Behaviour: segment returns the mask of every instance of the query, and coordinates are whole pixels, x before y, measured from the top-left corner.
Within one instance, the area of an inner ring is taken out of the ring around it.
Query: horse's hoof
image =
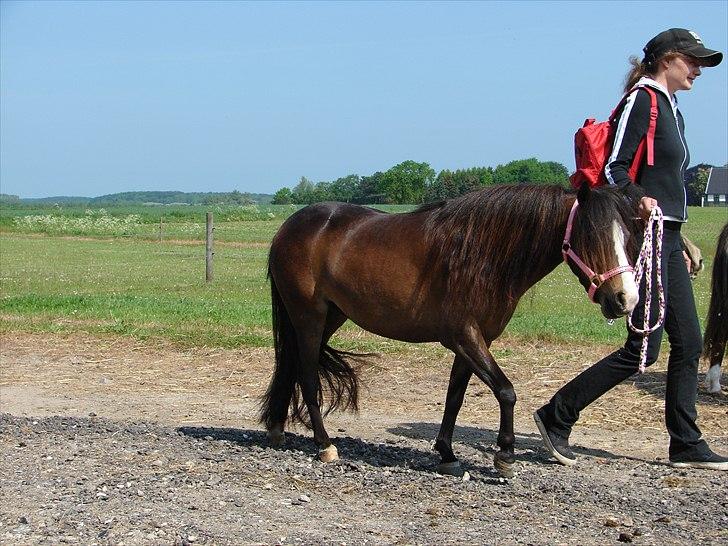
[[[512,478],[514,475],[514,462],[508,462],[500,457],[497,453],[494,458],[494,466],[499,475],[504,478]]]
[[[333,445],[331,445],[326,448],[319,451],[318,456],[319,460],[324,463],[328,463],[339,459],[337,448]]]
[[[437,473],[445,475],[449,475],[457,477],[463,477],[464,473],[458,460],[453,462],[443,463],[438,464],[436,468]]]
[[[705,384],[707,392],[712,394],[716,394],[721,392],[721,386],[720,382],[721,378],[721,366],[711,366],[708,371],[705,378]]]
[[[719,383],[717,384],[708,384],[706,387],[708,393],[711,394],[717,394],[721,393],[722,389],[720,384]]]
[[[285,435],[282,431],[278,430],[269,430],[267,433],[267,439],[270,445],[274,447],[281,447],[285,442]]]

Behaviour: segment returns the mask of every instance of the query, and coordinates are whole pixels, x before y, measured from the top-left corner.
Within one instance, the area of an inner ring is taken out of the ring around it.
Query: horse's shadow
[[[467,445],[482,453],[491,457],[496,453],[496,446],[498,431],[485,428],[466,426],[456,426],[453,438],[454,442]],[[540,433],[516,433],[516,457],[518,461],[540,464],[557,464],[546,451]],[[422,422],[418,423],[407,423],[388,429],[390,433],[414,439],[427,439],[434,438],[439,429],[439,425],[432,423]],[[642,459],[620,455],[602,449],[585,447],[577,444],[571,446],[575,454],[616,460],[621,459],[629,459],[642,461]],[[457,456],[457,446],[453,447]]]
[[[397,445],[396,440],[378,442],[345,436],[332,438],[342,460],[336,463],[357,471],[363,469],[356,463],[363,463],[373,467],[382,468],[390,467],[429,472],[435,472],[440,460],[436,452],[415,447]],[[254,449],[270,448],[265,432],[257,430],[214,427],[179,427],[178,432],[188,437],[217,441],[227,441],[239,446]],[[285,435],[285,444],[274,449],[289,452],[298,452],[315,459],[317,453],[317,449],[311,437],[306,434],[287,431]],[[492,459],[480,461],[472,460],[463,461],[463,469],[473,473],[477,473],[484,480],[497,480],[499,476],[492,466]],[[489,435],[494,435],[493,431],[486,431]],[[404,431],[409,425],[402,425]],[[409,438],[421,439],[414,435]]]
[[[376,468],[394,467],[434,473],[440,461],[439,455],[434,450],[398,445],[398,440],[370,441],[346,436],[333,438],[342,459],[338,464],[358,470],[362,470],[356,463],[363,463]],[[497,430],[467,426],[455,426],[454,438],[457,443],[466,445],[478,453],[474,456],[470,453],[458,453],[458,445],[454,446],[463,468],[481,480],[499,482],[500,476],[493,466],[493,456],[496,452]],[[217,427],[179,427],[178,432],[188,437],[217,441],[227,441],[239,446],[252,449],[270,448],[265,432],[258,430]],[[535,464],[556,464],[544,449],[540,435],[532,433],[516,434],[517,461]],[[402,423],[386,430],[392,435],[413,440],[433,441],[439,431],[439,424],[427,422]],[[317,450],[310,435],[286,431],[286,443],[277,449],[288,452],[299,452],[312,458],[316,458]],[[631,459],[631,457],[619,456],[601,449],[588,448],[576,445],[572,449],[578,454],[611,459]]]
[[[633,381],[635,387],[641,391],[649,394],[658,399],[664,399],[665,395],[667,375],[667,371],[648,371],[643,374],[635,374],[629,379]],[[714,393],[708,393],[704,388],[705,374],[699,374],[698,381],[698,403],[711,406],[728,406],[728,397],[724,392]]]

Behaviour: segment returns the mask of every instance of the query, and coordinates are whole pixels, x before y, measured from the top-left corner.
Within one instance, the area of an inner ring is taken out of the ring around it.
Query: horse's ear
[[[588,201],[591,194],[591,188],[588,182],[584,181],[581,185],[577,193],[577,198],[580,204],[584,204]]]

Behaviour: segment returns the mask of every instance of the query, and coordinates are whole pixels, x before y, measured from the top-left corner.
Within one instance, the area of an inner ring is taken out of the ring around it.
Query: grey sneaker
[[[569,446],[568,439],[549,431],[544,424],[538,409],[533,415],[536,424],[544,442],[545,447],[554,458],[560,463],[567,466],[571,466],[575,465],[577,461],[575,456]]]
[[[670,466],[677,468],[692,468],[728,471],[728,458],[719,455],[709,450],[705,453],[697,455],[683,454],[674,455],[670,457]]]

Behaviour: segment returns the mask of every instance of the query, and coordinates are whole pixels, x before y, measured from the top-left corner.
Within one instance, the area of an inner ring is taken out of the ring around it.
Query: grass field
[[[133,209],[90,214],[71,214],[64,217],[82,221],[69,224],[16,220],[24,215],[2,211],[0,238],[0,330],[112,333],[143,338],[164,338],[186,346],[267,346],[271,344],[269,287],[265,278],[268,242],[293,207],[265,207],[216,216],[214,282],[205,284],[204,212],[163,224],[163,238],[159,242],[159,221],[128,221],[126,234],[107,226],[100,218],[144,217]],[[596,306],[589,303],[581,285],[563,264],[524,296],[506,332],[516,339],[620,343],[625,333],[622,320],[609,327]],[[694,209],[689,210],[691,219],[684,232],[702,248],[707,267],[694,286],[701,318],[707,312],[710,269],[718,233],[728,217],[728,209]],[[404,350],[405,345],[364,333],[348,323],[336,340],[337,345],[352,349],[388,352]],[[25,217],[53,216],[51,210],[27,211]]]

